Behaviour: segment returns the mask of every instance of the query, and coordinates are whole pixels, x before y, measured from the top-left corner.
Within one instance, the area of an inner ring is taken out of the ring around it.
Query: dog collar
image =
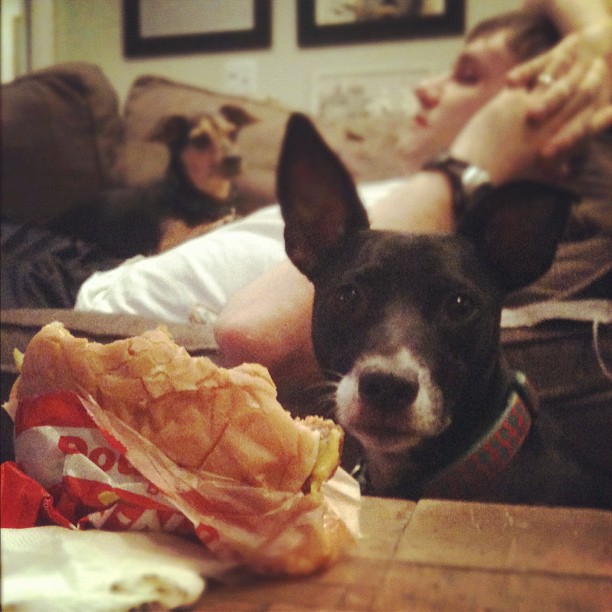
[[[453,499],[473,499],[486,490],[500,472],[505,468],[520,449],[529,432],[538,408],[537,396],[524,374],[517,371],[513,375],[506,394],[505,409],[491,429],[484,435],[461,457],[446,468],[425,486],[421,497]],[[352,475],[359,483],[363,490],[367,491],[369,484],[368,465],[363,459],[352,471]]]
[[[510,462],[520,449],[528,434],[537,411],[537,397],[523,372],[515,372],[507,392],[505,410],[490,430],[480,439],[460,458],[444,470],[427,485],[423,493],[424,497],[440,497],[448,499],[470,499],[485,491],[498,475]]]

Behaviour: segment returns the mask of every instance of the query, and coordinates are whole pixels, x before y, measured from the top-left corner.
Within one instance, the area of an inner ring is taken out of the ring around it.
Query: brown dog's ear
[[[148,140],[155,142],[160,142],[167,145],[173,145],[186,139],[191,128],[191,122],[187,117],[180,115],[169,115],[161,118],[157,123],[152,131],[149,135]]]
[[[226,120],[238,127],[242,128],[247,125],[258,122],[260,120],[246,111],[246,110],[239,106],[230,104],[227,104],[220,107],[219,111]]]
[[[328,146],[305,115],[296,113],[291,115],[288,122],[277,169],[277,193],[285,225],[285,249],[293,264],[307,276],[311,277],[321,262],[347,233],[368,228],[369,224],[366,211],[361,202],[351,176],[335,153]]]
[[[471,240],[480,254],[491,264],[498,275],[504,290],[510,292],[532,283],[547,271],[552,263],[558,243],[563,235],[571,206],[578,198],[573,192],[550,185],[533,181],[515,181],[495,188],[476,203],[462,221],[458,232]]]

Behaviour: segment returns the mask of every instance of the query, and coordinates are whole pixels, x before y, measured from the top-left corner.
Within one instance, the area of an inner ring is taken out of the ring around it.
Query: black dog
[[[416,499],[423,496],[528,503],[606,506],[610,501],[609,479],[590,476],[564,448],[547,415],[537,413],[537,404],[524,377],[506,367],[500,349],[500,314],[505,294],[537,279],[550,265],[565,225],[572,197],[568,192],[533,183],[507,184],[481,200],[466,217],[456,235],[413,235],[370,230],[367,215],[348,172],[304,116],[293,115],[288,124],[278,169],[278,194],[284,218],[286,250],[291,260],[314,284],[313,340],[316,357],[326,374],[338,381],[335,400],[336,419],[360,442],[365,460],[360,476],[367,493]]]
[[[127,257],[137,254],[150,254],[163,249],[164,238],[175,220],[184,229],[214,222],[229,214],[232,208],[232,181],[241,172],[241,159],[236,146],[239,130],[257,120],[242,108],[234,105],[223,105],[218,112],[190,117],[174,115],[161,119],[148,140],[164,143],[169,149],[169,163],[164,177],[148,186],[102,191],[61,218],[54,226],[56,230],[98,244],[112,256]]]

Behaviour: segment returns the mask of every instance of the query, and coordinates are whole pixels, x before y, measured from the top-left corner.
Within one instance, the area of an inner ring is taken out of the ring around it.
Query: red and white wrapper
[[[16,463],[2,465],[2,527],[19,527],[52,524],[79,529],[95,528],[114,531],[137,530],[163,531],[199,539],[219,559],[263,573],[307,574],[334,561],[358,534],[359,489],[357,483],[341,469],[323,488],[323,496],[266,490],[245,485],[218,475],[192,471],[178,466],[146,439],[111,413],[103,411],[94,400],[67,393],[56,393],[21,400],[15,415],[15,445]]]

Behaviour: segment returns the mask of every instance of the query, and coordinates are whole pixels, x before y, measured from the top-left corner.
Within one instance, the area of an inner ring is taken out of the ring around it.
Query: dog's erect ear
[[[295,113],[289,118],[277,169],[277,193],[285,223],[285,246],[287,254],[296,267],[306,275],[311,276],[323,259],[339,242],[346,233],[369,227],[367,214],[360,200],[353,180],[341,161],[320,136],[311,122],[305,115]]]
[[[533,181],[516,181],[497,187],[481,199],[464,218],[458,231],[469,238],[476,247],[477,251],[491,263],[498,274],[504,290],[509,292],[530,284],[546,272],[552,263],[558,243],[563,235],[572,202],[577,200],[576,194],[567,190]]]
[[[247,125],[258,122],[260,120],[251,114],[243,108],[239,106],[230,104],[226,104],[220,107],[219,111],[226,120],[238,127],[242,128]]]
[[[163,117],[159,120],[149,136],[150,141],[163,143],[167,145],[173,145],[182,141],[186,140],[192,124],[190,120],[186,117],[181,115],[171,115]]]

